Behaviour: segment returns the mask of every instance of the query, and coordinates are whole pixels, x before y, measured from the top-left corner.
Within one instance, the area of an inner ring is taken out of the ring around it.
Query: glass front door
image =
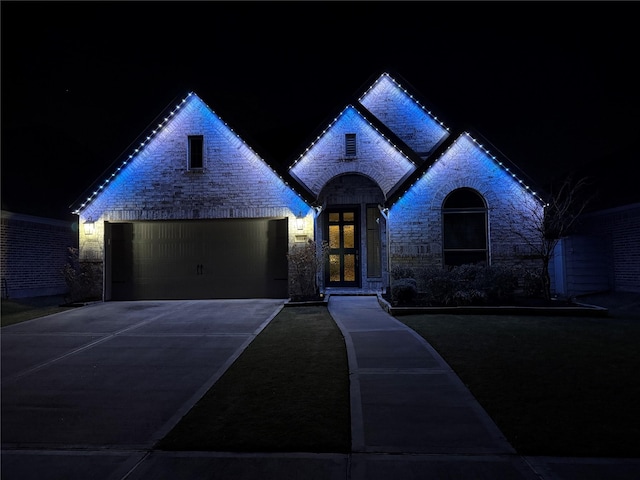
[[[359,286],[360,279],[359,266],[359,243],[358,212],[356,208],[345,208],[327,210],[327,236],[329,248],[327,263],[325,267],[325,281],[327,286]]]

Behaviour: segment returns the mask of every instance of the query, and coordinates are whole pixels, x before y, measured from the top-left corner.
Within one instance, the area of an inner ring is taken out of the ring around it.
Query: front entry
[[[329,248],[327,260],[325,267],[325,285],[329,287],[360,287],[360,279],[359,250],[360,243],[359,228],[359,207],[349,207],[347,208],[331,208],[326,211],[326,236]]]

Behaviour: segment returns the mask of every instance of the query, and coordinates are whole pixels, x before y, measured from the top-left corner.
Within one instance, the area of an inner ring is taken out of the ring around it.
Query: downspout
[[[316,273],[316,284],[320,292],[324,293],[324,257],[322,254],[322,243],[323,239],[321,237],[318,243],[318,219],[323,210],[323,206],[313,206],[313,230],[314,240],[316,243],[316,256],[321,255],[323,259],[322,266]]]
[[[385,279],[383,293],[390,291],[391,260],[390,259],[390,235],[389,208],[378,204],[378,208],[381,214],[385,220],[386,248],[387,252],[386,258],[386,262],[387,266],[385,270]]]

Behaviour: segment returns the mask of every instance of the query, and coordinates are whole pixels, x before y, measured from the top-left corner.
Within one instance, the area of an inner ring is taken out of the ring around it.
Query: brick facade
[[[0,261],[2,298],[20,298],[51,295],[64,295],[69,291],[61,271],[68,259],[68,247],[78,247],[77,223],[2,211],[0,227],[0,244],[1,252]]]
[[[425,175],[390,208],[389,216],[391,225],[390,252],[392,265],[412,266],[413,268],[443,266],[442,237],[442,208],[447,195],[459,188],[471,188],[483,197],[487,206],[489,249],[490,263],[508,266],[515,266],[531,263],[524,260],[531,250],[521,238],[527,235],[526,229],[530,228],[531,212],[539,211],[543,207],[534,197],[523,189],[520,184],[481,149],[467,135],[459,138],[445,154],[429,169]]]
[[[162,220],[196,220],[201,219],[287,217],[293,226],[296,216],[311,215],[310,208],[267,164],[194,94],[189,97],[167,125],[112,178],[86,208],[80,210],[80,224],[90,220],[95,223],[96,232],[89,236],[80,231],[81,260],[88,262],[104,257],[104,222]],[[189,170],[187,148],[189,135],[204,135],[204,164],[202,169]]]
[[[477,193],[486,207],[487,256],[490,264],[530,267],[531,248],[528,243],[534,233],[535,219],[541,217],[542,201],[506,165],[478,142],[470,132],[450,130],[389,75],[383,74],[359,99],[343,108],[289,168],[289,182],[272,169],[196,95],[190,95],[150,134],[121,166],[77,209],[81,224],[92,220],[96,228],[93,235],[78,234],[82,261],[102,262],[105,257],[105,222],[121,222],[250,218],[288,218],[288,248],[307,239],[323,240],[323,232],[329,221],[323,210],[346,206],[360,213],[360,222],[356,229],[358,287],[378,291],[389,288],[389,272],[396,266],[443,267],[443,206],[447,196],[458,189],[470,189]],[[382,275],[370,276],[366,266],[368,234],[372,229],[364,220],[365,213],[373,207],[380,208],[374,229],[381,237],[371,250],[381,248]],[[188,137],[201,134],[204,140],[204,167],[195,171],[188,166]],[[300,231],[296,225],[302,217],[304,225]]]

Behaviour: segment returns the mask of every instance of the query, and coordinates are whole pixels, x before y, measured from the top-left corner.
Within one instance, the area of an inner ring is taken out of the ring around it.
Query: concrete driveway
[[[1,369],[2,407],[1,430],[3,451],[31,449],[147,449],[166,434],[237,358],[243,350],[280,310],[284,300],[246,300],[148,301],[98,303],[3,328],[1,339]]]

